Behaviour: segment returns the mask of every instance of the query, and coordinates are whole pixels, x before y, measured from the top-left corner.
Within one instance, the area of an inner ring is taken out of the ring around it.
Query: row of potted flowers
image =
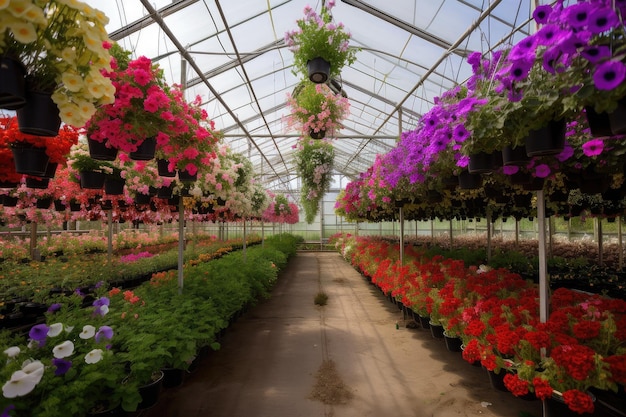
[[[129,253],[117,254],[111,260],[106,253],[66,254],[56,257],[48,257],[42,262],[19,263],[6,261],[0,266],[3,284],[0,288],[1,312],[6,316],[12,313],[20,312],[20,307],[26,302],[34,302],[40,305],[50,303],[50,298],[58,294],[72,293],[78,288],[89,290],[102,280],[120,287],[131,287],[155,272],[177,268],[178,262],[178,249],[172,245],[168,247],[147,246]],[[183,255],[186,263],[196,259],[209,259],[208,255],[220,254],[235,249],[242,249],[243,239],[234,239],[222,242],[211,236],[206,235],[195,237],[185,249]],[[252,246],[262,242],[259,236],[251,235],[246,238],[246,244]],[[137,257],[138,253],[149,253],[151,256]],[[91,268],[95,264],[99,268]],[[58,280],[61,275],[64,280]]]
[[[151,382],[153,374],[163,368],[187,369],[201,349],[219,349],[219,333],[248,305],[267,295],[289,257],[294,254],[298,238],[282,235],[268,239],[263,247],[258,246],[248,249],[245,260],[240,251],[216,260],[186,267],[185,292],[179,294],[174,273],[155,274],[152,279],[133,290],[123,291],[116,287],[108,288],[105,282],[96,290],[95,299],[88,307],[81,307],[85,301],[79,294],[60,298],[50,305],[45,321],[30,328],[27,335],[0,332],[0,350],[7,364],[0,371],[0,378],[3,382],[0,409],[6,415],[14,417],[36,415],[62,416],[84,414],[98,410],[119,407],[129,412],[148,405],[140,387]],[[227,273],[229,280],[221,279]]]
[[[426,257],[423,249],[408,247],[403,264],[399,262],[397,245],[374,238],[362,238],[345,235],[336,239],[336,246],[349,261],[383,291],[404,304],[408,308],[423,316],[429,316],[431,324],[442,324],[448,335],[461,338],[464,345],[463,356],[468,362],[478,361],[488,370],[496,373],[505,372],[504,384],[515,396],[524,396],[530,392],[540,399],[549,398],[559,392],[571,410],[580,413],[592,413],[595,407],[589,389],[618,391],[626,385],[626,352],[624,348],[626,321],[626,301],[560,288],[552,293],[550,301],[550,314],[545,324],[539,320],[539,294],[536,285],[507,270],[486,267],[466,266],[462,261],[444,258],[440,256]]]
[[[497,196],[509,196],[508,210],[495,210],[494,215],[516,215],[510,204],[513,196],[543,189],[554,199],[575,189],[585,193],[612,193],[606,199],[619,206],[610,215],[623,214],[623,170],[625,150],[619,125],[599,130],[594,123],[597,118],[618,121],[622,98],[626,93],[624,53],[624,6],[607,0],[597,1],[564,1],[537,7],[533,16],[541,29],[514,45],[486,56],[477,52],[467,57],[474,73],[467,83],[443,94],[422,118],[415,129],[403,133],[396,148],[377,159],[372,168],[348,186],[337,202],[339,213],[353,219],[381,219],[393,212],[396,201],[411,200],[416,203],[407,207],[408,215],[418,218],[447,217],[475,212],[473,198],[494,199],[488,195],[475,195],[480,188],[495,190]],[[557,144],[551,148],[546,147],[554,136]],[[536,141],[544,148],[530,148]],[[428,205],[439,207],[434,212]]]

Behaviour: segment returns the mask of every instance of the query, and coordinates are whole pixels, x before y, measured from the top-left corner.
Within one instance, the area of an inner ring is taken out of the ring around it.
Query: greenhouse
[[[0,417],[337,416],[626,417],[626,278],[622,229],[626,208],[626,1],[614,0],[322,0],[309,2],[302,0],[0,0],[0,355]]]

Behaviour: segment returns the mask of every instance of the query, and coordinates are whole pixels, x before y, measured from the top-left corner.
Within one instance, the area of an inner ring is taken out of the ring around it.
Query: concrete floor
[[[335,252],[299,252],[282,273],[270,299],[260,302],[235,323],[224,336],[221,350],[212,353],[202,362],[199,370],[187,376],[182,386],[163,390],[157,406],[135,414],[142,417],[366,417],[433,417],[466,416],[541,417],[541,402],[520,400],[508,393],[496,391],[490,386],[485,370],[470,365],[463,360],[460,353],[448,351],[442,339],[434,339],[427,330],[406,328],[402,313]],[[315,375],[323,360],[333,360],[342,379],[355,396],[345,405],[326,405],[308,398],[315,381]],[[321,288],[329,297],[327,307],[317,307],[312,300]]]

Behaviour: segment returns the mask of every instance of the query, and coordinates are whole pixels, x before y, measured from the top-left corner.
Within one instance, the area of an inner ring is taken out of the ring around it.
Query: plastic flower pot
[[[116,159],[118,153],[118,149],[111,147],[107,147],[107,141],[100,142],[93,139],[87,138],[88,143],[89,153],[92,158],[97,160],[112,161]]]
[[[145,161],[154,159],[156,148],[156,137],[150,137],[145,139],[138,147],[136,151],[130,153],[129,155],[131,159],[136,160]]]
[[[45,148],[40,148],[38,147],[13,145],[11,149],[13,155],[16,173],[37,176],[43,176],[46,172],[47,167],[49,163],[49,158],[46,152]]]
[[[25,70],[23,65],[18,61],[9,57],[2,57],[0,60],[0,108],[10,110],[16,110],[26,105],[25,80],[24,82]]]
[[[307,67],[309,79],[312,82],[318,84],[324,83],[328,80],[330,72],[330,63],[322,58],[321,57],[317,57],[307,61]]]
[[[556,155],[563,151],[565,142],[566,121],[563,119],[556,121],[551,121],[545,126],[539,129],[530,131],[528,135],[525,139],[525,144],[527,156],[531,157],[538,156],[547,156]]]
[[[33,135],[52,137],[57,136],[61,123],[58,106],[53,101],[50,93],[31,91],[27,89],[26,96],[26,104],[17,110],[18,125],[20,132]]]

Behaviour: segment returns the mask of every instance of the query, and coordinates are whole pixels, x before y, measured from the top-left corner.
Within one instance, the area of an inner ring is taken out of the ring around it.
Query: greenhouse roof
[[[268,188],[286,190],[295,188],[296,175],[292,156],[299,135],[286,127],[286,96],[300,81],[292,72],[293,56],[283,40],[285,32],[295,29],[306,5],[320,11],[323,1],[289,0],[118,0],[112,1],[86,0],[90,5],[103,11],[110,19],[107,29],[110,36],[136,57],[144,55],[159,63],[169,84],[180,83],[185,86],[188,101],[199,94],[205,108],[234,150],[248,156]],[[533,0],[391,0],[337,0],[332,12],[334,22],[343,22],[352,35],[351,46],[362,48],[354,64],[343,69],[338,84],[350,100],[351,113],[334,143],[336,150],[335,170],[348,178],[353,178],[371,166],[377,154],[384,154],[394,147],[400,132],[414,129],[421,114],[428,111],[436,97],[468,78],[472,71],[465,58],[472,51],[487,52],[500,46],[517,42],[532,30],[530,19]]]

